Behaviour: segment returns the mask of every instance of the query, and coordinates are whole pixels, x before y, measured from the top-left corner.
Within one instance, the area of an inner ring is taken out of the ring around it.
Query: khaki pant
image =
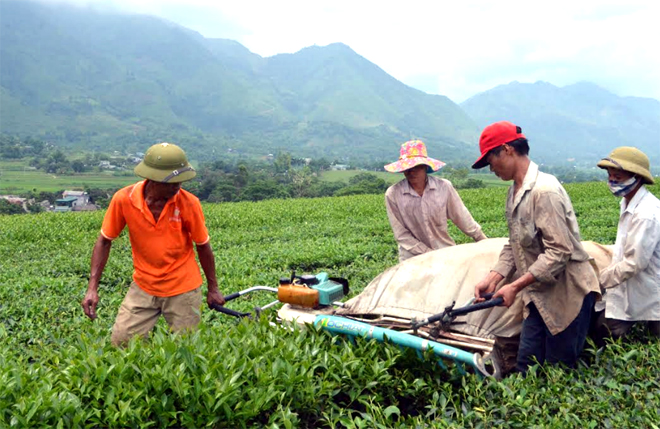
[[[146,337],[153,328],[162,313],[172,332],[178,332],[184,330],[195,330],[200,321],[200,313],[202,298],[201,286],[189,292],[170,297],[158,297],[150,295],[141,289],[136,283],[132,282],[128,292],[121,305],[114,325],[112,330],[111,341],[113,345],[119,346],[127,342],[132,336],[139,335]]]

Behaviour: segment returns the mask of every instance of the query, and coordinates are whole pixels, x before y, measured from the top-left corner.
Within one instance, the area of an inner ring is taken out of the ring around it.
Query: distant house
[[[83,191],[77,191],[65,190],[62,195],[63,198],[75,197],[75,201],[74,206],[83,206],[89,204],[89,196],[87,192]]]
[[[117,166],[110,163],[110,161],[100,161],[99,166],[101,169],[110,170],[116,170],[121,168]]]
[[[80,191],[70,191],[66,190],[63,194],[62,198],[56,200],[53,211],[57,212],[80,211],[92,211],[99,209],[95,205],[90,203],[88,192]]]
[[[331,168],[333,170],[345,170],[349,169],[350,166],[348,165],[338,164],[334,164],[336,165],[332,165]]]
[[[63,197],[65,198],[57,199],[55,203],[54,212],[67,212],[72,211],[77,199],[76,197]]]

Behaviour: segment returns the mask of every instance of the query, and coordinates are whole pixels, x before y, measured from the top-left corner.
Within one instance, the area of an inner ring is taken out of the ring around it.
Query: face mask
[[[615,196],[620,197],[624,197],[630,193],[636,187],[639,182],[639,178],[635,176],[627,180],[622,182],[614,181],[608,181],[608,185],[611,191]]]

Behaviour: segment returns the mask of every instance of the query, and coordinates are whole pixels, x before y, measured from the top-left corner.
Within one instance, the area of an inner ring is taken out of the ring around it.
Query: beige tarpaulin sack
[[[344,307],[337,310],[336,315],[367,317],[388,316],[405,319],[415,318],[419,320],[441,312],[455,301],[457,308],[466,304],[473,298],[475,285],[484,278],[496,263],[500,253],[508,238],[494,238],[477,242],[439,249],[407,260],[387,270],[371,281],[361,294],[348,301]],[[517,336],[520,332],[522,321],[522,302],[519,297],[511,308],[497,307],[475,312],[458,318],[452,326],[452,330],[464,334],[486,338]],[[592,242],[583,242],[585,249],[594,259],[594,266],[599,270],[609,265],[611,258],[611,251],[608,247]]]

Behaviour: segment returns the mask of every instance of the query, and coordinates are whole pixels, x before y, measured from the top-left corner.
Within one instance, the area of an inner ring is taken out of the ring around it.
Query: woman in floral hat
[[[460,230],[477,241],[487,238],[483,233],[480,226],[473,218],[463,203],[459,195],[448,180],[427,175],[443,167],[445,163],[427,156],[425,144],[419,140],[411,140],[401,146],[399,160],[384,167],[388,171],[394,173],[404,172],[405,179],[392,186],[386,191],[385,198],[388,217],[398,244],[399,258],[400,262],[415,256],[434,250],[455,245],[447,230],[447,219],[451,220]]]

